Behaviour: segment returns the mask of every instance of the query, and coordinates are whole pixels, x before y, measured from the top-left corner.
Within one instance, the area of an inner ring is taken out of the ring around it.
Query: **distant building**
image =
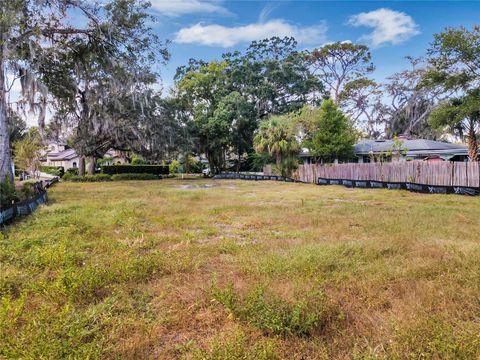
[[[468,150],[465,145],[422,139],[400,139],[400,143],[396,143],[392,140],[374,140],[369,139],[361,141],[354,145],[355,158],[354,162],[363,163],[382,160],[383,161],[392,161],[392,155],[395,155],[401,161],[417,160],[434,161],[468,161]],[[307,149],[303,149],[300,154],[300,158],[306,163],[311,163],[315,161]],[[401,144],[399,149],[398,144]]]
[[[110,148],[104,156],[104,165],[108,165],[123,164],[130,162],[129,161],[126,153],[118,150],[111,149]]]
[[[468,160],[468,151],[466,145],[448,143],[437,141],[421,139],[402,139],[400,144],[400,149],[395,149],[396,145],[393,140],[363,140],[354,145],[355,154],[359,162],[370,162],[377,157],[384,157],[384,160],[391,161],[391,153],[398,153],[399,160],[413,160],[442,161],[446,160],[451,161],[464,161]]]
[[[80,159],[75,150],[68,147],[68,145],[62,143],[50,142],[41,159],[42,165],[50,166],[63,167],[65,171],[72,168],[78,168]],[[104,157],[106,160],[104,165],[124,164],[128,162],[126,155],[119,151],[111,149],[107,151]]]
[[[42,165],[51,166],[62,167],[66,170],[73,168],[77,168],[79,164],[80,158],[74,149],[70,149],[66,144],[52,142],[48,144],[48,145],[44,155],[41,160]]]

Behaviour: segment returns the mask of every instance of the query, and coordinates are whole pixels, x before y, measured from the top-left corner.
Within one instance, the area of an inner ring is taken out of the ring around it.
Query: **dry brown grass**
[[[351,189],[275,182],[162,180],[158,181],[78,184],[63,182],[50,191],[50,203],[32,216],[5,229],[0,244],[0,290],[3,302],[0,311],[0,358],[73,358],[240,359],[461,358],[478,358],[480,354],[480,271],[479,198],[446,195],[423,195],[400,191]],[[295,315],[308,316],[318,308],[324,309],[319,320],[307,329],[299,328]],[[251,297],[259,287],[265,291],[262,298]],[[207,183],[220,184],[210,188],[198,186]],[[228,295],[236,300],[228,307]]]

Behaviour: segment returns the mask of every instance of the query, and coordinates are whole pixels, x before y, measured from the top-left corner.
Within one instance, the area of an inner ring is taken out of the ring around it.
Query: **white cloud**
[[[150,0],[153,9],[162,14],[168,16],[178,16],[187,14],[198,13],[205,13],[230,14],[230,12],[225,8],[217,1],[195,0]]]
[[[282,37],[293,37],[300,43],[311,44],[324,42],[327,29],[326,23],[322,22],[314,26],[302,27],[290,24],[282,19],[277,19],[261,23],[257,23],[233,27],[228,27],[220,25],[204,25],[199,23],[190,27],[184,28],[177,32],[175,42],[182,43],[208,45],[210,46],[231,47],[241,43],[268,38],[275,36]]]
[[[370,12],[365,12],[354,15],[349,18],[349,24],[357,27],[362,26],[373,28],[373,31],[369,34],[362,36],[360,40],[367,40],[373,47],[377,47],[383,44],[389,43],[395,45],[403,42],[420,33],[417,25],[413,19],[408,15],[404,13],[385,8],[381,8]]]

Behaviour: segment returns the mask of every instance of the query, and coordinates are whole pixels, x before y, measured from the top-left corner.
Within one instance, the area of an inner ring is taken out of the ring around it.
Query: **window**
[[[72,166],[73,168],[77,168],[77,163],[75,162],[73,162]]]

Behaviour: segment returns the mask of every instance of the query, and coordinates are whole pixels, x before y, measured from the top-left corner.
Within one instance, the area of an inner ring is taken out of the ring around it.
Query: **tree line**
[[[160,79],[157,68],[169,59],[168,42],[162,41],[152,32],[148,3],[141,0],[112,0],[101,6],[85,1],[54,0],[48,1],[13,0],[1,3],[0,26],[0,181],[13,178],[11,167],[11,145],[26,133],[20,116],[32,111],[38,118],[38,138],[67,141],[81,157],[80,173],[94,171],[95,159],[102,158],[109,149],[128,150],[152,162],[204,155],[213,174],[228,168],[243,170],[258,168],[266,162],[274,162],[282,172],[291,171],[300,148],[307,148],[317,160],[326,162],[351,156],[351,145],[360,137],[393,137],[400,134],[431,139],[450,133],[467,142],[470,160],[477,160],[478,148],[479,112],[480,28],[450,28],[435,35],[423,59],[409,58],[410,67],[391,76],[382,84],[371,78],[375,69],[369,48],[365,45],[340,42],[325,45],[314,50],[299,50],[295,39],[274,37],[252,42],[245,50],[225,53],[217,60],[207,62],[200,59],[191,59],[177,70],[171,92],[166,95],[157,90]],[[20,99],[13,101],[9,95],[14,81],[21,83],[22,93]],[[81,27],[73,26],[69,20],[72,14],[83,20]],[[45,123],[47,108],[54,114],[49,123]],[[85,170],[85,159],[90,159],[91,168]]]

